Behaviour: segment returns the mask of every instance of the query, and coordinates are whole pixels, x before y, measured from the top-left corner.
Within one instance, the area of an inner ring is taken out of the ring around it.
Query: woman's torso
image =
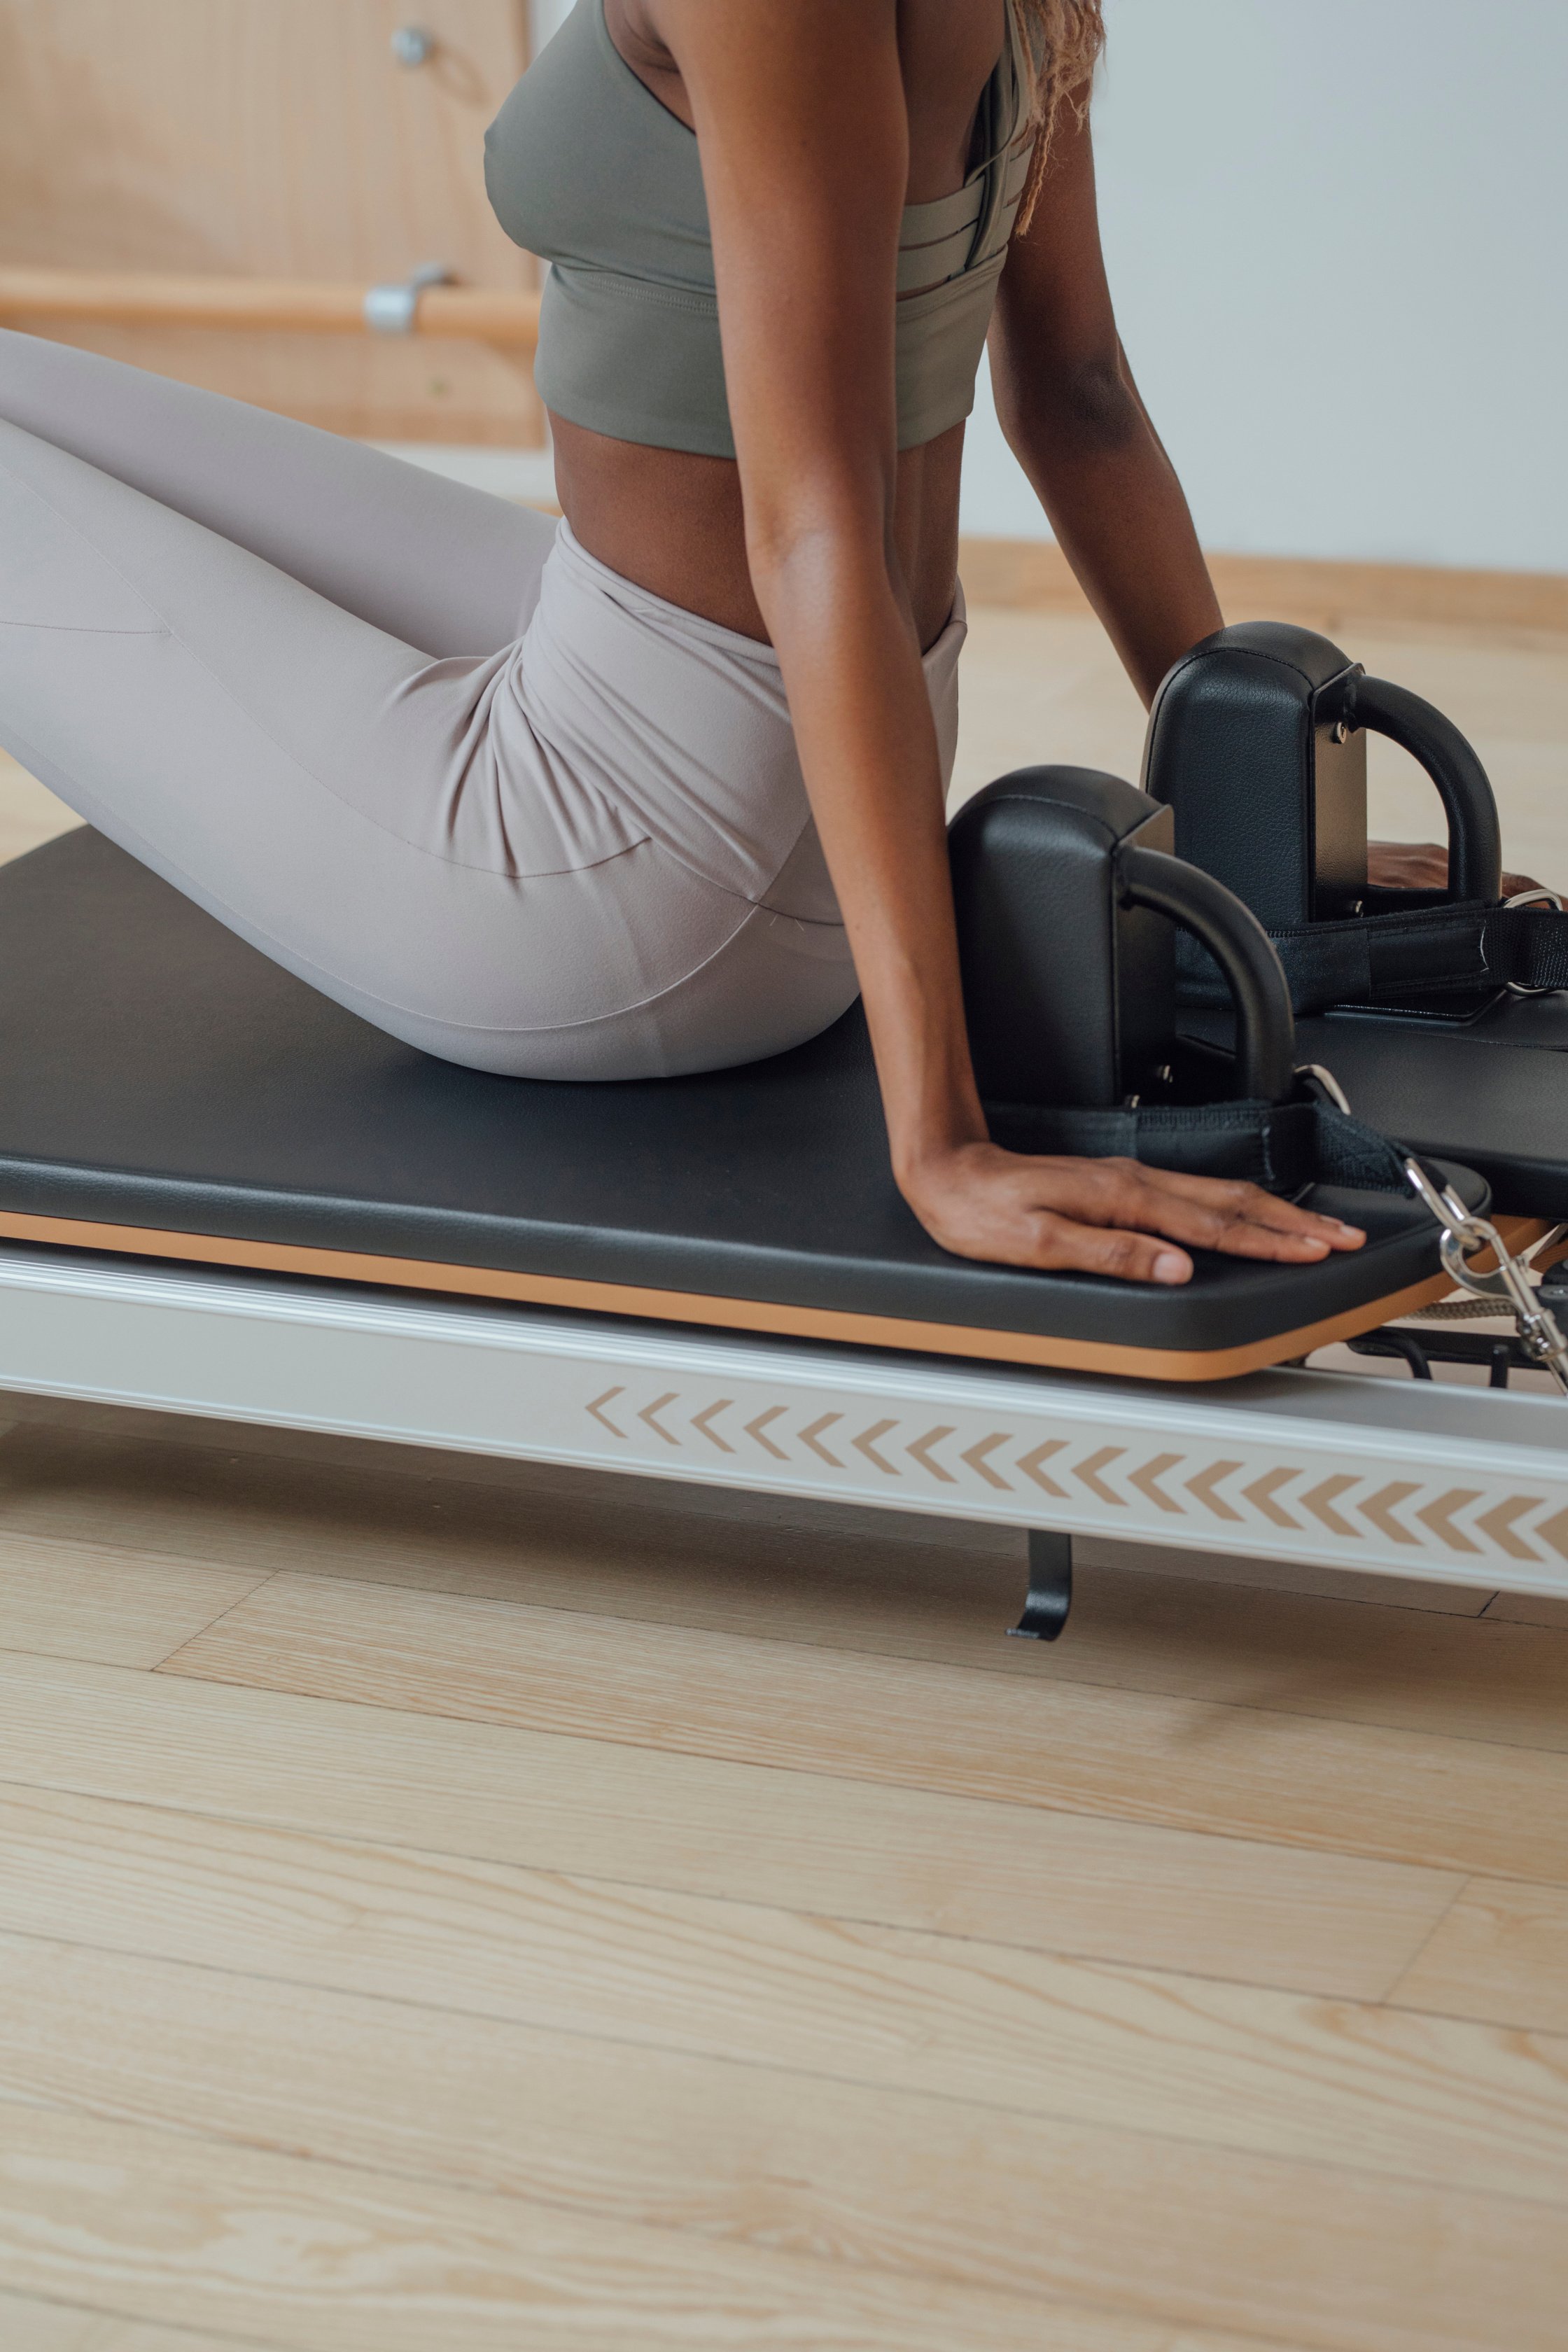
[[[746,563],[739,480],[724,412],[700,173],[683,83],[639,0],[581,0],[575,16],[501,111],[488,143],[491,193],[503,224],[522,242],[559,257],[547,305],[541,373],[555,431],[558,494],[580,541],[603,562],[660,596],[748,635],[766,636]],[[1019,141],[1021,89],[1007,0],[898,0],[899,41],[909,120],[910,162],[900,268],[900,427],[893,536],[923,645],[938,635],[951,607],[956,565],[959,468],[974,364],[1027,156]],[[569,363],[551,370],[552,341]],[[598,149],[614,142],[616,169]]]

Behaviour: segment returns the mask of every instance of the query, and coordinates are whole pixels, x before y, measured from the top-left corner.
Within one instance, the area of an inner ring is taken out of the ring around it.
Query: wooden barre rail
[[[110,322],[150,326],[195,326],[216,329],[325,332],[367,332],[366,287],[305,281],[83,271],[0,267],[0,318]],[[532,349],[537,340],[540,298],[534,292],[434,284],[418,291],[411,331]]]

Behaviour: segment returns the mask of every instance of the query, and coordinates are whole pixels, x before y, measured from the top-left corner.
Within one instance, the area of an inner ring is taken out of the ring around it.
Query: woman
[[[479,1068],[574,1080],[716,1068],[800,1043],[864,995],[899,1187],[931,1234],[962,1255],[1176,1283],[1191,1277],[1190,1246],[1308,1263],[1362,1236],[1254,1189],[1107,1162],[1010,1156],[989,1143],[965,1041],[942,826],[963,623],[955,574],[960,447],[987,320],[1004,425],[1144,698],[1176,656],[1221,622],[1181,491],[1125,370],[1100,261],[1086,100],[1100,34],[1098,0],[584,0],[491,126],[489,186],[504,226],[556,263],[545,299],[538,375],[555,428],[562,528],[310,429],[69,350],[8,335],[0,355],[0,735],[68,803],[280,963],[397,1037]]]

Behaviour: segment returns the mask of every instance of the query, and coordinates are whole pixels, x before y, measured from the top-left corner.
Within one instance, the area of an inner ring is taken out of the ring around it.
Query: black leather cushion
[[[1315,905],[1319,845],[1315,838],[1319,794],[1331,803],[1330,830],[1342,831],[1346,813],[1328,779],[1339,777],[1335,749],[1317,722],[1316,705],[1324,688],[1351,667],[1346,656],[1322,636],[1279,624],[1261,622],[1233,626],[1202,641],[1174,664],[1161,684],[1151,713],[1142,781],[1146,791],[1175,810],[1175,854],[1198,865],[1242,898],[1268,928],[1283,928],[1326,910]],[[1364,885],[1364,746],[1352,738],[1360,783],[1361,881]],[[1342,864],[1347,845],[1336,841],[1331,864]]]
[[[1173,835],[1172,813],[1117,777],[1093,771],[1053,765],[1016,771],[974,793],[952,821],[949,840],[965,1007],[981,1097],[990,1102],[1110,1107],[1148,1086],[1153,1068],[1171,1058],[1175,994],[1174,933],[1164,919],[1127,903],[1120,883],[1117,853],[1131,841],[1169,851]]]
[[[0,1210],[520,1271],[1162,1349],[1224,1350],[1347,1312],[1436,1271],[1432,1228],[1417,1207],[1388,1194],[1326,1194],[1321,1205],[1370,1225],[1368,1249],[1307,1269],[1202,1258],[1194,1283],[1178,1291],[978,1265],[948,1256],[928,1239],[895,1192],[864,1028],[858,1011],[804,1049],[733,1072],[669,1082],[576,1087],[496,1078],[428,1058],[367,1026],[268,961],[100,836],[78,830],[0,870]]]

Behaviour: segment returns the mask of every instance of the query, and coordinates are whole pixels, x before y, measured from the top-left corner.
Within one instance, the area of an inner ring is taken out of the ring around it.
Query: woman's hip
[[[605,839],[611,811],[621,839],[644,838],[716,887],[752,904],[773,903],[787,866],[796,910],[823,920],[838,919],[824,865],[803,858],[799,845],[814,829],[780,666],[773,648],[691,614],[621,578],[586,552],[563,523],[544,571],[539,606],[494,709],[501,772],[513,770],[516,797],[531,802],[551,842]],[[951,773],[957,726],[956,669],[964,627],[962,601],[924,663],[945,781]]]

